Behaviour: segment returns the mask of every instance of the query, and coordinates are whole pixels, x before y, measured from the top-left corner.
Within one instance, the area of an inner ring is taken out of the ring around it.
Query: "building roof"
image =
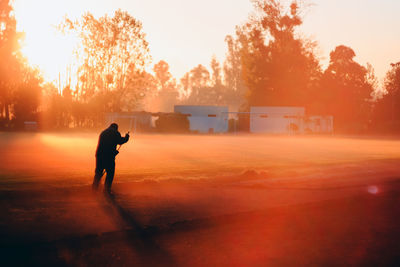
[[[263,107],[251,107],[250,109],[250,113],[256,113],[275,114],[295,115],[304,115],[305,113],[305,108],[303,107],[283,107],[269,106],[265,106]]]

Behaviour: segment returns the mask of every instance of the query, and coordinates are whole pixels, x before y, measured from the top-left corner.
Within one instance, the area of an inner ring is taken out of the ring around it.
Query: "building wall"
[[[152,117],[150,113],[144,112],[122,112],[118,113],[107,113],[105,117],[105,119],[106,127],[110,125],[113,121],[119,125],[119,129],[123,131],[134,130],[134,131],[139,130],[146,130],[152,127]]]
[[[251,107],[250,112],[250,132],[255,133],[287,134],[304,133],[304,123],[305,107]]]
[[[188,114],[188,119],[190,123],[190,131],[196,131],[200,133],[211,133],[209,132],[218,133],[224,133],[228,131],[228,107],[224,106],[197,106],[181,105],[177,105],[173,108],[175,113]]]
[[[304,128],[306,133],[317,133],[328,134],[333,133],[333,116],[309,116],[306,123],[305,124]]]

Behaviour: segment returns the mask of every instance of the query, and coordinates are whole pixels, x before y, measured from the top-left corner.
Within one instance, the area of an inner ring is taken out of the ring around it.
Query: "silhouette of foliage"
[[[397,115],[400,111],[400,62],[396,63],[391,63],[391,68],[386,74],[384,85],[385,90],[383,95],[378,98],[374,109],[373,120],[373,124],[378,131],[390,132],[394,132],[399,133],[400,129],[400,121]]]
[[[225,39],[227,46],[228,51],[227,52],[223,67],[224,81],[224,85],[226,88],[225,97],[226,101],[229,106],[230,110],[237,111],[245,104],[247,89],[242,74],[242,65],[241,58],[240,43],[231,36],[229,34]]]
[[[126,12],[117,9],[112,18],[106,15],[97,19],[92,14],[88,13],[84,14],[80,20],[72,21],[66,18],[60,28],[66,32],[72,31],[80,38],[80,46],[76,50],[76,55],[79,60],[78,77],[78,83],[76,87],[78,100],[87,102],[91,98],[96,97],[98,101],[102,101],[102,112],[109,112],[126,111],[135,108],[143,93],[143,89],[139,87],[135,86],[136,79],[142,79],[144,70],[150,59],[148,44],[145,39],[145,35],[142,30],[142,24]]]
[[[300,37],[298,30],[303,23],[301,14],[304,9],[300,1],[291,0],[286,6],[279,0],[251,0],[255,8],[247,22],[236,27],[236,34],[226,36],[227,54],[222,64],[213,56],[208,68],[200,64],[187,72],[177,81],[172,75],[168,63],[162,60],[153,66],[154,75],[146,71],[151,59],[142,23],[124,11],[118,10],[111,16],[107,15],[97,18],[88,12],[75,22],[65,17],[59,28],[62,32],[76,35],[80,41],[75,50],[77,68],[68,75],[77,75],[76,84],[72,84],[71,79],[64,85],[44,84],[39,71],[29,66],[19,50],[23,34],[16,31],[16,24],[10,0],[0,1],[0,127],[21,126],[25,120],[38,120],[38,115],[52,128],[86,127],[91,128],[103,125],[105,112],[129,112],[139,109],[170,112],[175,104],[210,105],[228,105],[231,110],[247,111],[250,106],[304,106],[309,113],[334,116],[335,130],[346,133],[362,133],[372,126],[375,130],[400,131],[400,122],[396,115],[400,110],[400,63],[392,64],[384,82],[384,90],[377,91],[378,83],[371,65],[362,66],[355,61],[356,54],[352,48],[342,45],[336,47],[331,53],[328,67],[323,71],[315,52],[316,42]],[[248,115],[241,115],[237,126],[241,129],[248,129]],[[158,125],[172,123],[177,118],[161,117]]]
[[[249,22],[237,28],[236,39],[240,47],[242,67],[242,76],[248,90],[247,98],[248,100],[248,106],[263,106],[267,105],[294,106],[305,106],[312,101],[311,89],[320,74],[320,70],[319,63],[313,53],[314,43],[300,38],[296,36],[295,30],[302,22],[299,13],[299,6],[296,1],[291,2],[288,12],[278,1],[272,0],[258,0],[253,2],[255,6],[255,12]]]
[[[11,1],[0,1],[0,116],[3,123],[2,127],[21,127],[26,120],[35,120],[40,102],[41,88],[42,79],[38,70],[29,67],[25,59],[20,52],[20,43],[24,35],[16,30],[16,22],[11,4]]]
[[[368,69],[354,61],[355,53],[351,48],[341,45],[335,48],[330,54],[330,63],[323,75],[321,82],[323,92],[325,98],[322,100],[326,108],[326,113],[330,114],[334,116],[334,121],[335,129],[339,131],[352,132],[356,132],[365,131],[370,117],[373,86],[369,80]]]
[[[104,121],[104,113],[109,112],[115,112],[132,111],[144,104],[143,100],[146,94],[150,93],[148,89],[152,81],[145,69],[151,59],[146,39],[140,22],[125,11],[117,10],[112,17],[107,15],[97,18],[90,13],[84,14],[80,19],[73,21],[67,18],[59,25],[59,29],[66,34],[72,34],[78,37],[79,43],[74,52],[76,57],[77,65],[76,72],[77,84],[67,84],[63,91],[61,96],[53,96],[53,101],[59,101],[63,102],[64,111],[48,110],[59,114],[63,118],[61,123],[56,123],[61,127],[91,127],[102,126]],[[53,108],[58,109],[53,105],[49,105]]]
[[[174,79],[172,75],[169,71],[169,66],[167,62],[162,60],[155,64],[153,70],[155,74],[155,78],[157,82],[158,88],[156,98],[158,99],[152,103],[158,107],[158,111],[167,112],[172,112],[175,104],[178,102],[179,94],[177,88],[176,80]]]
[[[184,101],[184,103],[192,105],[201,105],[210,104],[212,100],[213,96],[211,96],[211,83],[210,74],[206,67],[200,64],[195,67],[187,73],[183,78],[188,80],[184,81],[187,82],[187,90],[189,90],[189,96]]]

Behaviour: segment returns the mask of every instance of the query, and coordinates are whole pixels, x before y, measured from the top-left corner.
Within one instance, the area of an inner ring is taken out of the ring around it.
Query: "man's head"
[[[118,124],[114,123],[113,122],[110,126],[110,128],[112,128],[116,130],[118,130]]]

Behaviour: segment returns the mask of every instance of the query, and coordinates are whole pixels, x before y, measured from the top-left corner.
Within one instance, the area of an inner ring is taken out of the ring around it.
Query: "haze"
[[[23,0],[15,0],[14,6],[19,30],[24,31],[26,36],[24,51],[31,63],[40,67],[48,80],[57,79],[59,72],[63,72],[70,61],[74,40],[57,35],[53,26],[58,24],[66,14],[69,18],[77,18],[87,10],[97,16],[108,14],[119,8],[127,11],[142,22],[150,47],[150,52],[155,63],[162,59],[169,63],[173,75],[178,78],[198,64],[208,66],[213,55],[223,62],[226,50],[225,35],[234,33],[235,27],[246,19],[252,8],[251,2],[247,0],[191,1],[176,0],[166,1],[159,0],[139,1],[135,0],[131,1],[118,0],[112,1],[76,0],[62,1],[40,0],[35,1]],[[400,8],[400,2],[393,0],[376,1],[372,0],[331,1],[315,0],[306,13],[304,24],[300,27],[301,32],[319,43],[319,52],[323,65],[327,63],[331,51],[338,45],[342,44],[352,47],[357,55],[356,59],[360,64],[371,63],[375,68],[377,76],[382,79],[392,62],[400,59],[400,37],[398,30],[400,19],[396,13]]]

